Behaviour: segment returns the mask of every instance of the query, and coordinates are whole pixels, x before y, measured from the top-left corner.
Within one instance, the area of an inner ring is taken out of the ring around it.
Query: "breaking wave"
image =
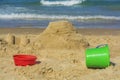
[[[64,0],[58,1],[60,0],[55,1],[43,0],[42,0],[39,2],[43,5],[59,5],[70,6],[78,4],[80,4],[86,0],[68,0],[62,1]]]
[[[75,20],[92,20],[97,19],[110,20],[120,20],[120,16],[115,17],[117,16],[104,16],[100,15],[88,16],[90,15],[86,16],[75,16],[61,15],[51,15],[37,14],[23,14],[25,13],[17,14],[13,13],[11,14],[0,14],[0,19],[62,19]]]

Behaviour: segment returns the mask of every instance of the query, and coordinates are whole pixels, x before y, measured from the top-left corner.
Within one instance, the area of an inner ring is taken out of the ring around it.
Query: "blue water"
[[[120,0],[1,0],[0,3],[0,27],[47,27],[48,23],[52,21],[61,20],[68,20],[72,22],[76,27],[83,28],[120,28]]]

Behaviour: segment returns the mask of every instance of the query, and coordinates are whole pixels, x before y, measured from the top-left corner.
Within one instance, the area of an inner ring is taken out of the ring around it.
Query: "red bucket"
[[[21,66],[32,65],[36,64],[36,61],[37,57],[32,55],[23,55],[19,54],[21,55],[15,55],[13,56],[14,62],[16,66]]]

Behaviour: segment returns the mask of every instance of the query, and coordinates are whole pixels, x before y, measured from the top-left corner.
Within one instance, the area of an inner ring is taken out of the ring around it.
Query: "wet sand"
[[[78,33],[85,35],[119,35],[120,31],[120,29],[114,29],[110,28],[112,29],[106,28],[108,29],[104,28],[77,28],[75,29],[79,32]],[[46,29],[44,28],[0,28],[0,34],[6,34],[10,33],[17,34],[38,34],[44,31]]]

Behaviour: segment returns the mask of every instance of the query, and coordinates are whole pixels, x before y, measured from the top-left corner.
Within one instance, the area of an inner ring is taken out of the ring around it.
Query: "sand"
[[[76,34],[81,36],[75,37],[78,41],[82,39],[86,41],[85,42],[89,43],[89,46],[76,48],[76,46],[69,49],[70,48],[60,47],[48,47],[39,45],[36,48],[34,44],[36,40],[37,44],[38,44],[39,40],[42,40],[46,33],[45,32],[49,29],[33,28],[1,28],[0,31],[0,64],[1,62],[0,69],[0,79],[3,80],[120,80],[120,52],[119,54],[120,48],[119,46],[120,42],[120,29],[80,29],[76,28],[76,30],[73,29],[69,31],[73,31],[72,34],[75,32],[74,37]],[[90,47],[95,47],[100,44],[108,44],[110,49],[110,60],[113,64],[110,66],[104,69],[88,69],[85,64],[85,48]],[[32,66],[28,66],[24,67],[14,65],[13,56],[15,54],[31,54],[37,56],[37,61],[40,62]],[[63,32],[61,36],[65,38],[68,36],[63,36]],[[51,37],[56,37],[55,35],[56,33]],[[60,37],[61,33],[58,38],[57,34],[58,39]],[[13,42],[9,41],[11,40],[15,42]],[[70,39],[72,38],[67,38],[68,39],[72,40]],[[40,36],[44,34],[42,37]],[[39,43],[41,44],[42,41]],[[63,38],[61,39],[64,40]]]

